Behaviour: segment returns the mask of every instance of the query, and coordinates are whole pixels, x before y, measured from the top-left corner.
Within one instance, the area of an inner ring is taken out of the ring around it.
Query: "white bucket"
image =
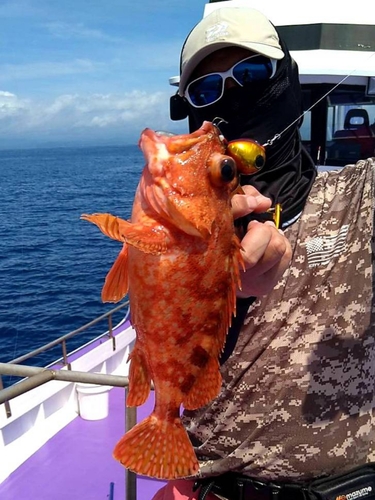
[[[109,404],[109,391],[112,387],[108,386],[82,383],[77,383],[76,388],[78,396],[78,412],[82,419],[89,420],[98,420],[106,418],[108,416]]]

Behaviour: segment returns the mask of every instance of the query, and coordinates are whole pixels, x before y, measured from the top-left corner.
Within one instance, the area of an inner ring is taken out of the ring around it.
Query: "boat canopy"
[[[300,7],[293,1],[268,0],[263,3],[250,0],[216,0],[205,4],[203,16],[207,15],[217,8],[225,6],[245,6],[257,9],[266,15],[276,27],[286,42],[293,58],[298,64],[304,100],[304,113],[301,131],[303,142],[318,165],[341,166],[375,155],[375,12],[373,0],[362,0],[359,8],[347,3],[328,2],[324,0],[315,0]],[[173,96],[171,100],[171,117],[176,120],[186,118],[177,107],[175,115]],[[171,85],[178,86],[179,76],[174,76],[169,81]]]

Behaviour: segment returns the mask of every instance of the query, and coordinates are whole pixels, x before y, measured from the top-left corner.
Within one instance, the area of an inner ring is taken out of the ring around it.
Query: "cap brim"
[[[216,51],[223,48],[236,46],[242,48],[244,48],[264,56],[279,60],[285,56],[284,52],[279,48],[264,44],[252,42],[237,43],[229,42],[218,42],[205,46],[194,54],[185,66],[180,77],[179,88],[179,95],[183,96],[187,83],[191,75],[200,62],[206,57]]]

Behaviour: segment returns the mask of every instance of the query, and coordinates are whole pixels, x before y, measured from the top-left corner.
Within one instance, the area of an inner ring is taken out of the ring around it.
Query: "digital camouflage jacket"
[[[250,307],[234,351],[221,368],[223,383],[220,395],[206,407],[193,412],[185,412],[184,422],[201,463],[201,476],[217,475],[232,470],[258,478],[300,480],[343,471],[375,458],[375,338],[373,244],[375,158],[335,171],[318,173],[304,210],[298,221],[284,231],[293,248],[292,263],[272,293],[255,301]]]

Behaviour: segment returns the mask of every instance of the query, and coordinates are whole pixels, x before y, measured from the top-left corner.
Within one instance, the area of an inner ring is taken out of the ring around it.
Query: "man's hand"
[[[241,272],[242,290],[237,291],[237,297],[261,296],[269,293],[277,283],[290,263],[292,253],[290,244],[281,231],[277,229],[274,223],[269,221],[263,223],[256,221],[252,221],[248,224],[246,234],[242,237],[241,244],[243,249],[242,253],[246,270]],[[234,219],[253,213],[263,213],[271,207],[271,200],[260,194],[253,186],[242,186],[244,194],[232,196],[232,210]]]

